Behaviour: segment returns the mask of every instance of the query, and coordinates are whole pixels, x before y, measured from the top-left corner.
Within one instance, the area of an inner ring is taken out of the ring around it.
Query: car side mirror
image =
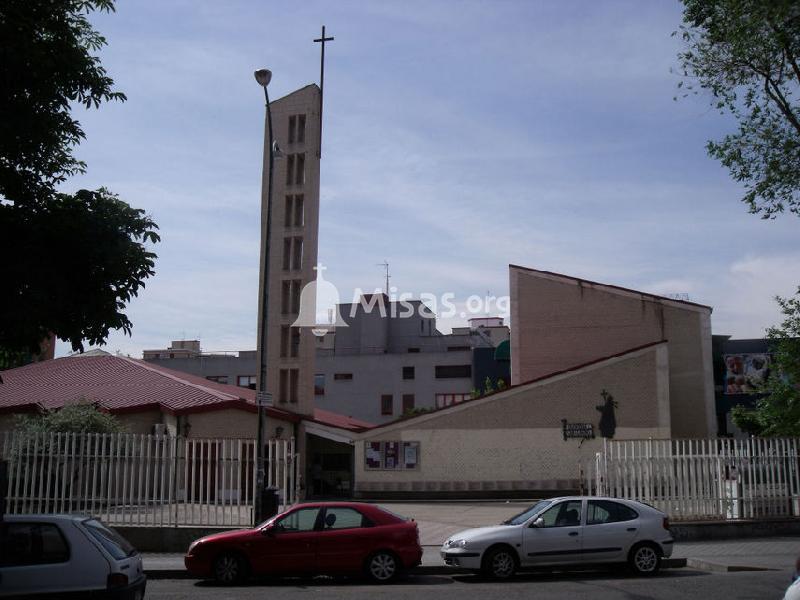
[[[261,532],[263,536],[264,535],[270,537],[274,537],[275,535],[278,531],[278,526],[271,524],[263,528]]]
[[[544,519],[541,517],[537,517],[532,524],[532,527],[539,528],[540,528],[544,527]]]

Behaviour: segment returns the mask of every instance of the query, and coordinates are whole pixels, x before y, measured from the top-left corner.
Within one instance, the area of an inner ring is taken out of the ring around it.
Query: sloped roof
[[[624,294],[633,294],[641,297],[664,302],[673,303],[687,307],[705,309],[712,313],[713,307],[685,300],[676,299],[611,284],[601,283],[572,276],[550,271],[540,270],[513,264],[509,264],[509,268],[515,269],[537,275],[560,279],[580,284],[584,284],[597,287],[613,293]]]
[[[0,384],[0,412],[20,412],[41,409],[53,409],[81,400],[91,402],[112,413],[121,413],[157,409],[174,414],[185,414],[231,408],[256,413],[255,390],[209,381],[202,377],[177,371],[140,360],[98,351],[31,364],[1,372],[4,383]],[[267,416],[291,422],[299,422],[306,419],[333,427],[354,431],[373,427],[371,423],[316,408],[313,417],[307,417],[274,407],[266,408]]]
[[[355,431],[360,431],[374,427],[374,424],[347,416],[317,408],[315,408],[313,421],[319,423],[333,427]]]
[[[0,411],[5,412],[36,408],[53,409],[81,400],[91,402],[112,413],[140,411],[155,408],[175,414],[180,414],[225,408],[238,408],[255,412],[255,392],[244,388],[212,382],[200,377],[153,365],[140,360],[107,354],[89,356],[79,355],[35,363],[1,372],[4,383],[0,385]],[[296,415],[275,409],[268,409],[268,414],[290,421],[300,421]]]
[[[666,344],[668,340],[662,340],[630,348],[621,352],[605,356],[565,369],[549,373],[515,385],[475,398],[468,399],[461,402],[438,408],[409,417],[401,417],[366,429],[374,430],[392,427],[410,422],[425,421],[444,412],[461,409],[474,403],[481,403],[500,399],[512,391],[516,391],[523,387],[541,384],[562,375],[575,374],[585,369],[593,367],[645,350]]]

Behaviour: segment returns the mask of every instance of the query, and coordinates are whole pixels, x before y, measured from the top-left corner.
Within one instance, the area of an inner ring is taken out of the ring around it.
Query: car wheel
[[[650,544],[641,544],[636,546],[630,551],[628,560],[630,568],[637,574],[642,575],[652,575],[658,572],[661,562],[661,556],[656,547]]]
[[[483,573],[495,579],[506,579],[510,578],[515,574],[517,567],[516,557],[511,549],[504,547],[499,547],[489,551],[485,556],[483,562]]]
[[[371,555],[366,562],[366,575],[373,581],[377,583],[386,583],[395,579],[401,570],[401,566],[396,556],[390,552],[386,551],[380,551]]]
[[[248,574],[246,563],[242,557],[233,553],[225,553],[216,558],[213,565],[213,571],[214,579],[219,583],[228,585],[239,584],[246,580]]]

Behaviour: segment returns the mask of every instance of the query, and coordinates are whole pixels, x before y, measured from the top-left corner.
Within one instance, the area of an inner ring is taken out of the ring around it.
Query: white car
[[[62,596],[140,600],[144,597],[146,582],[141,557],[127,541],[96,519],[84,516],[64,515],[5,515],[0,523],[0,598],[10,596]]]
[[[668,519],[664,513],[637,501],[613,498],[572,496],[542,500],[523,512],[496,526],[465,530],[447,540],[441,548],[441,556],[447,565],[476,570],[499,579],[510,578],[518,568],[563,565],[583,565],[607,563],[628,563],[635,572],[647,575],[657,573],[662,559],[671,556],[674,542],[670,532]]]

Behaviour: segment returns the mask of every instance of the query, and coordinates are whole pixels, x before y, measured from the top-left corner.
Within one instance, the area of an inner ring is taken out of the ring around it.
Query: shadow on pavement
[[[228,589],[236,588],[271,587],[293,587],[301,589],[311,587],[361,586],[399,587],[413,585],[440,585],[453,584],[455,580],[450,576],[422,575],[407,575],[387,584],[377,584],[364,578],[356,577],[333,577],[325,576],[303,577],[270,578],[264,577],[254,578],[243,584],[235,586],[224,586],[210,580],[202,580],[195,583],[195,587]]]
[[[630,580],[665,580],[710,575],[706,572],[687,569],[671,569],[662,571],[654,576],[638,576],[630,573],[624,569],[614,570],[607,570],[555,571],[527,571],[519,572],[511,579],[502,581],[502,583],[514,584],[550,581],[599,581],[612,579],[617,580],[621,579]],[[498,581],[476,574],[456,575],[451,576],[454,581],[461,583],[471,583],[469,584],[496,582]]]

